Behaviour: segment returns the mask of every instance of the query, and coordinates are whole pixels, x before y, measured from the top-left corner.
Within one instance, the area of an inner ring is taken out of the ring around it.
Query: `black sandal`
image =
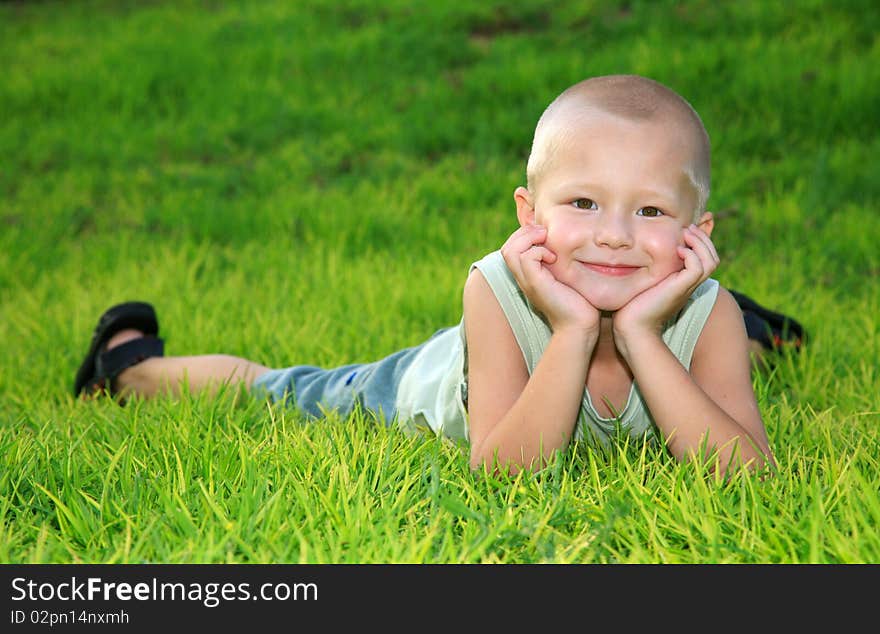
[[[158,337],[158,323],[154,309],[150,304],[141,302],[127,302],[111,307],[101,316],[93,333],[88,353],[78,369],[74,383],[74,395],[93,395],[105,390],[114,395],[113,380],[125,369],[150,357],[160,357],[164,355],[164,341]],[[106,343],[115,334],[127,328],[140,330],[144,333],[144,337],[132,340],[105,351]]]
[[[780,351],[785,348],[798,353],[806,340],[806,334],[802,325],[791,317],[769,310],[743,294],[730,290],[731,293],[742,311],[748,338],[756,341],[761,344],[763,348],[769,351]]]

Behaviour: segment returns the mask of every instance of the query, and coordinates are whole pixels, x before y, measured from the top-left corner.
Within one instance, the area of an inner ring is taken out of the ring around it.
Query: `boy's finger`
[[[522,281],[522,270],[520,258],[511,251],[502,249],[502,256],[507,266],[516,281]]]
[[[679,247],[679,254],[684,260],[684,268],[682,272],[685,278],[702,281],[703,275],[705,269],[703,261],[692,248],[684,247]]]
[[[556,254],[543,246],[534,244],[523,253],[523,257],[529,260],[537,262],[545,262],[548,264],[552,264],[556,259]]]
[[[719,261],[717,254],[711,244],[707,245],[701,241],[700,247],[696,251],[703,262],[705,273],[705,277],[707,277],[717,268]]]
[[[526,248],[533,245],[543,243],[546,238],[546,229],[540,225],[529,225],[524,228],[524,237],[530,243]]]
[[[685,231],[685,241],[701,260],[704,266],[710,272],[716,268],[719,261],[718,257],[713,245],[695,232],[691,231]]]
[[[697,241],[705,247],[710,255],[716,262],[720,261],[717,251],[709,235],[697,227],[692,225],[685,233],[686,236],[690,235]]]
[[[544,228],[536,225],[526,225],[516,230],[508,239],[503,248],[514,252],[518,254],[524,252],[534,244],[541,242],[545,239],[546,235]]]

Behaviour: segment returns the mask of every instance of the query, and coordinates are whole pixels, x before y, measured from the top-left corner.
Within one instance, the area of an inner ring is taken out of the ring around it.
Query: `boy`
[[[255,393],[291,403],[313,417],[333,407],[345,415],[357,404],[411,430],[422,424],[441,434],[470,441],[471,467],[538,468],[575,436],[606,442],[618,427],[636,437],[659,434],[677,459],[686,460],[706,447],[717,450],[722,470],[735,463],[758,467],[775,463],[752,387],[748,339],[743,312],[733,296],[709,277],[720,261],[710,238],[715,220],[704,208],[709,195],[709,141],[699,116],[683,98],[661,84],[639,76],[621,75],[587,79],[567,89],[548,107],[537,124],[527,168],[527,185],[513,192],[520,226],[500,249],[473,264],[464,287],[462,322],[441,330],[424,344],[398,352],[380,361],[326,370],[307,365],[276,370],[225,354],[166,358],[151,305],[134,302],[116,306],[102,316],[75,382],[74,393],[92,393],[107,388],[113,394],[151,396],[162,390],[175,394],[184,378],[192,390],[213,389],[226,382],[241,382]]]

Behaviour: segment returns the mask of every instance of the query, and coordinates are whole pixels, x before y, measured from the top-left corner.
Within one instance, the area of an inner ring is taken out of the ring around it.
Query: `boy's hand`
[[[546,229],[539,225],[526,225],[518,229],[510,236],[501,249],[502,256],[517,282],[533,306],[547,318],[554,332],[568,328],[574,328],[597,336],[599,331],[600,313],[584,297],[572,288],[557,280],[547,267],[556,261],[556,254],[543,245],[546,239]]]
[[[713,273],[719,262],[718,254],[709,236],[694,224],[684,229],[684,241],[686,246],[678,246],[678,256],[683,260],[684,269],[670,275],[658,283],[639,294],[614,314],[613,319],[614,338],[617,346],[623,356],[627,356],[627,339],[646,333],[660,334],[665,323],[682,308],[695,289]]]

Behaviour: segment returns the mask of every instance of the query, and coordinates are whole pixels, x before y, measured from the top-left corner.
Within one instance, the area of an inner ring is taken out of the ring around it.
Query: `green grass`
[[[880,100],[880,17],[873,2],[556,2],[423,2],[18,2],[0,6],[0,562],[880,562],[880,349],[878,111]],[[443,440],[404,436],[361,415],[303,425],[294,414],[236,394],[116,404],[76,402],[69,388],[98,314],[117,300],[142,299],[156,304],[169,354],[228,352],[276,366],[368,361],[417,342],[460,318],[462,284],[469,264],[500,245],[516,224],[511,191],[522,182],[533,127],[544,107],[561,89],[588,75],[630,71],[654,77],[685,95],[701,113],[713,141],[713,192],[720,281],[802,321],[812,336],[806,350],[754,380],[780,473],[766,481],[742,473],[719,481],[701,465],[679,465],[660,448],[627,442],[599,452],[577,444],[541,473],[491,478],[470,473],[466,449]]]

